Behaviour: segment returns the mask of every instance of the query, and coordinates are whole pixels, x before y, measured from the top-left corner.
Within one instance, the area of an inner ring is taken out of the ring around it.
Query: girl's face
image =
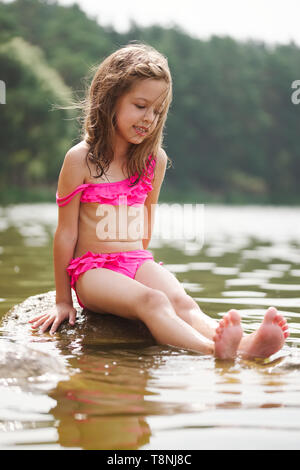
[[[147,79],[137,81],[129,91],[119,98],[116,107],[116,133],[117,137],[128,144],[139,144],[152,133],[156,126],[158,121],[163,102],[166,96],[167,89],[167,85],[164,80]]]

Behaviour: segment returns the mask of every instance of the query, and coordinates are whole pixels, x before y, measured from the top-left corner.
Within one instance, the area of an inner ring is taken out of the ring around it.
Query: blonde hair
[[[146,167],[146,163],[150,154],[155,157],[163,143],[163,131],[172,97],[172,80],[166,57],[149,45],[138,43],[130,43],[111,54],[93,71],[94,75],[83,103],[83,116],[82,137],[90,147],[87,156],[87,165],[89,160],[95,164],[100,173],[94,178],[99,178],[106,172],[113,157],[113,143],[115,132],[115,110],[118,99],[130,90],[133,85],[139,80],[152,79],[165,80],[167,89],[157,124],[153,132],[140,144],[130,144],[128,158],[126,163],[128,176],[133,176],[136,172],[140,175],[134,184],[138,182]]]

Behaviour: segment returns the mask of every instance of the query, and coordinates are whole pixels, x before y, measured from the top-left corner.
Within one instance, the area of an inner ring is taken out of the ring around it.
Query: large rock
[[[71,326],[68,322],[64,322],[53,336],[48,333],[41,334],[37,331],[33,331],[29,320],[36,316],[47,312],[55,303],[55,291],[50,291],[46,293],[33,296],[9,310],[2,320],[0,328],[1,339],[0,344],[0,382],[13,377],[13,384],[28,384],[28,379],[55,375],[59,380],[63,376],[67,377],[70,373],[67,357],[76,344],[81,347],[87,346],[130,345],[153,344],[154,341],[149,331],[141,322],[137,322],[110,315],[104,315],[82,310],[78,304],[75,294],[73,298],[74,306],[77,311],[77,317],[75,325]]]
[[[62,323],[55,336],[55,338],[69,342],[75,339],[81,339],[82,344],[117,344],[122,343],[126,344],[150,342],[154,341],[149,331],[143,323],[126,319],[108,314],[100,314],[81,309],[74,294],[73,302],[77,312],[76,324],[72,326],[67,322]],[[18,337],[22,342],[36,340],[50,340],[53,338],[47,332],[43,335],[37,332],[33,332],[29,320],[38,315],[45,313],[55,305],[55,291],[50,291],[47,293],[41,294],[30,297],[20,304],[15,306],[3,317],[0,330],[4,334],[14,338]]]

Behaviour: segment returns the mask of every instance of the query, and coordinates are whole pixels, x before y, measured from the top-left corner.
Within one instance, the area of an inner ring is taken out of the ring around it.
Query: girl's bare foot
[[[238,352],[244,357],[251,358],[267,358],[281,349],[286,339],[289,335],[287,322],[282,315],[278,314],[276,308],[270,307],[266,313],[262,324],[257,331],[249,335],[243,337],[240,344]]]
[[[237,354],[237,350],[241,340],[243,333],[242,328],[240,322],[240,316],[236,310],[230,310],[223,318],[220,322],[215,335],[213,339],[215,343],[215,356],[220,359],[231,359],[235,358]]]

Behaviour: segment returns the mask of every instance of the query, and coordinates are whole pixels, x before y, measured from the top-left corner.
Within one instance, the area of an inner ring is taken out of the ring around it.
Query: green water
[[[40,348],[55,347],[65,357],[68,372],[67,377],[28,377],[19,382],[13,373],[0,379],[0,448],[62,449],[66,448],[89,449],[280,449],[299,448],[300,414],[300,324],[300,208],[206,206],[203,225],[204,247],[200,246],[199,240],[181,241],[154,239],[149,248],[183,284],[187,292],[195,298],[204,312],[218,319],[232,306],[240,311],[244,329],[248,334],[257,328],[268,306],[273,305],[288,319],[291,334],[283,350],[264,362],[246,362],[239,359],[232,363],[223,363],[213,358],[174,348],[143,344],[127,346],[110,344],[99,346],[78,338],[66,344],[59,336],[41,338]],[[32,295],[54,290],[52,259],[52,239],[56,224],[57,210],[54,204],[31,204],[0,208],[0,317],[12,307]],[[0,339],[2,351],[9,343],[3,335]]]

